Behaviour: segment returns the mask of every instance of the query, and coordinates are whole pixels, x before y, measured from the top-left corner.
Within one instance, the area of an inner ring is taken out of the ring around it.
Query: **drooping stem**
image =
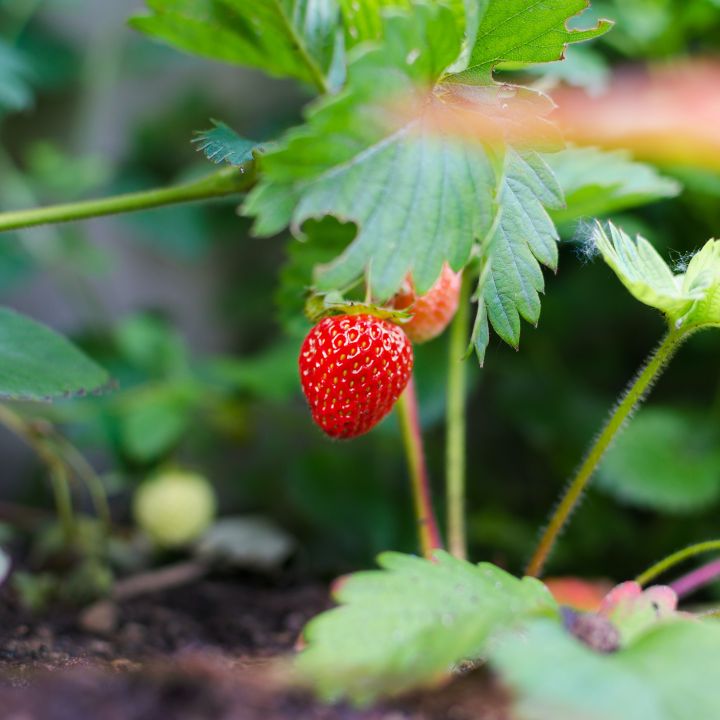
[[[691,594],[712,582],[717,581],[720,577],[720,559],[716,559],[689,573],[672,582],[670,586],[680,598],[684,597]]]
[[[646,396],[682,343],[692,331],[671,329],[652,354],[636,378],[627,389],[601,432],[592,445],[584,461],[569,485],[556,509],[552,515],[525,573],[536,577],[540,575],[559,535],[576,507],[603,457],[636,408]]]
[[[443,546],[432,503],[430,484],[425,458],[419,416],[419,412],[413,377],[411,379],[405,391],[398,401],[397,406],[411,481],[414,507],[421,551],[424,556],[429,558],[434,550]]]
[[[218,197],[245,192],[250,189],[255,180],[252,165],[248,165],[223,169],[196,181],[172,187],[136,192],[105,198],[0,213],[0,232],[47,224],[73,221],[108,215],[138,211],[162,206]]]
[[[64,538],[68,543],[72,540],[75,529],[75,521],[67,470],[61,457],[52,450],[39,434],[34,431],[31,425],[5,405],[0,404],[0,423],[22,439],[32,448],[47,467],[50,479],[57,511],[63,531]]]
[[[692,557],[707,552],[720,551],[720,540],[711,540],[689,546],[670,555],[655,564],[636,578],[636,582],[644,586],[671,568]]]
[[[465,359],[468,341],[469,296],[470,284],[469,275],[465,273],[463,277],[458,308],[450,330],[447,391],[447,410],[446,425],[447,429],[446,452],[446,487],[448,546],[451,554],[464,560],[467,555],[467,543],[465,521],[466,469],[466,396],[467,377]]]
[[[62,462],[58,462],[53,464],[49,469],[50,479],[64,540],[67,545],[71,544],[75,534],[75,518],[69,481],[66,468]]]

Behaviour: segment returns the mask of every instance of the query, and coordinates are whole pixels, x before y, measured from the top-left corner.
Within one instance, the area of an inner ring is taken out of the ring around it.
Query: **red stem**
[[[398,403],[398,408],[410,473],[415,512],[421,549],[424,556],[430,558],[434,550],[442,548],[443,544],[433,508],[430,484],[425,458],[414,379],[412,377]]]
[[[681,598],[693,593],[708,584],[716,580],[720,577],[720,559],[716,559],[697,569],[688,573],[669,585],[675,592]]]

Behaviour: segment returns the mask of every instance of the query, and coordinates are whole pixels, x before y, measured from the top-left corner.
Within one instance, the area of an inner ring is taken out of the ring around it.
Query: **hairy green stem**
[[[552,515],[526,570],[526,574],[536,577],[540,575],[560,533],[576,507],[603,457],[636,408],[646,396],[682,343],[692,331],[672,329],[652,354],[636,378],[628,388],[603,429],[591,447],[589,452]]]
[[[172,187],[137,192],[104,198],[56,205],[46,207],[0,213],[0,232],[47,224],[73,221],[121,213],[133,212],[168,205],[207,199],[245,192],[251,188],[255,180],[252,164],[238,167],[226,168],[196,181]]]
[[[668,570],[690,558],[703,553],[720,550],[720,540],[711,540],[692,545],[676,552],[654,564],[649,569],[637,576],[636,582],[641,585],[647,584]]]
[[[74,539],[76,526],[71,491],[67,471],[62,462],[58,462],[49,467],[49,473],[56,506],[64,539],[66,544],[70,545]]]
[[[466,400],[467,378],[465,359],[467,354],[469,309],[470,279],[468,273],[464,273],[461,288],[458,308],[450,330],[448,365],[446,426],[447,430],[446,453],[446,489],[448,546],[451,554],[462,559],[467,558],[467,544],[465,514],[466,476]]]
[[[413,501],[421,551],[426,558],[430,558],[433,551],[443,546],[432,503],[431,490],[424,452],[419,417],[419,412],[413,377],[396,405],[401,427],[412,487]]]

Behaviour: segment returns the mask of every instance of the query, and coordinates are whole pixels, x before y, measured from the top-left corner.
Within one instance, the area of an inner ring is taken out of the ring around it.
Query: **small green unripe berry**
[[[133,514],[137,524],[158,546],[170,548],[186,545],[197,539],[209,526],[214,518],[217,504],[214,490],[206,478],[199,474],[183,471],[170,471],[163,473],[144,483],[135,493],[133,504]]]

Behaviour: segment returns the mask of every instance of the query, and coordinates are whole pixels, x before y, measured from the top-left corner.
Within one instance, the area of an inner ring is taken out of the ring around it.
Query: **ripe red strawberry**
[[[327,435],[336,438],[352,438],[366,433],[388,414],[404,390],[411,376],[413,361],[412,346],[402,329],[397,325],[369,314],[331,316],[324,319],[309,332],[302,346],[299,359],[300,379],[314,420]]]
[[[461,274],[453,272],[449,266],[445,264],[439,278],[427,293],[421,296],[416,296],[414,286],[410,275],[406,280],[403,287],[394,297],[392,302],[393,308],[402,309],[408,308],[413,315],[412,319],[402,326],[404,330],[413,343],[421,343],[429,341],[443,332],[454,316],[458,306],[461,283]]]

